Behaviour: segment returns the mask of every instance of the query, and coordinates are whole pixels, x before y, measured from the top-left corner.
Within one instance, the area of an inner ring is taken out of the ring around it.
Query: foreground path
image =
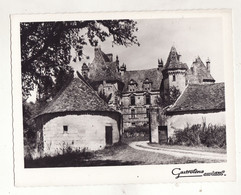
[[[198,158],[205,159],[222,160],[227,160],[227,158],[226,154],[217,153],[211,152],[195,151],[180,149],[173,149],[156,147],[148,145],[148,141],[136,141],[138,142],[133,142],[129,144],[129,146],[137,150],[141,150],[146,151],[160,153],[170,155],[177,157],[183,157]]]

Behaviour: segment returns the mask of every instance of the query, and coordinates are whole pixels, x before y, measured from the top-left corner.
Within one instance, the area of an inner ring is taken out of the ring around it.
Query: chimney
[[[181,56],[183,55],[179,54],[178,55],[178,61],[181,61]]]
[[[88,78],[89,68],[86,64],[87,63],[83,63],[82,68],[82,75],[85,79]]]
[[[111,54],[106,54],[109,59],[110,62],[113,62],[113,54],[109,53]]]
[[[158,59],[158,70],[162,68],[163,68],[163,63],[162,59],[160,59],[162,60]]]
[[[206,68],[209,73],[210,73],[210,62],[209,57],[206,61]]]
[[[126,70],[126,64],[125,66],[124,62],[120,68],[121,76],[123,76]]]

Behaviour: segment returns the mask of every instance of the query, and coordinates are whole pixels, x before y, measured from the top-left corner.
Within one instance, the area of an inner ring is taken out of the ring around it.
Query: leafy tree
[[[164,107],[174,104],[176,100],[177,100],[181,93],[179,89],[174,86],[171,87],[167,90],[166,95],[164,95],[162,94],[160,98],[159,96],[156,100],[156,102],[159,106]]]
[[[171,88],[170,86],[169,93],[170,95],[169,96],[170,100],[169,98],[169,104],[174,104],[176,100],[177,100],[181,93],[180,94],[180,90],[173,86]]]
[[[73,57],[75,61],[78,57],[79,61],[85,56],[83,53],[83,46],[88,43],[92,46],[97,46],[99,41],[105,41],[108,37],[112,37],[112,43],[122,45],[129,46],[133,44],[138,44],[137,37],[133,34],[137,31],[136,22],[132,20],[92,20],[90,21],[79,21],[57,22],[39,22],[21,23],[20,27],[21,39],[21,54],[22,76],[22,91],[24,99],[28,98],[32,90],[36,87],[40,89],[40,93],[49,95],[48,93],[55,85],[55,80],[58,75],[66,73],[67,75],[72,71],[70,66],[68,65],[71,59],[71,49],[73,48],[77,55]]]
[[[50,98],[57,94],[63,86],[67,84],[73,76],[73,69],[69,64],[72,56],[74,61],[80,60],[85,56],[83,52],[83,46],[89,44],[92,46],[97,46],[100,41],[103,42],[108,38],[112,37],[112,45],[116,44],[128,46],[135,44],[139,45],[136,36],[134,35],[137,30],[136,23],[132,20],[93,20],[89,21],[79,21],[57,22],[25,22],[20,24],[21,52],[22,84],[23,106],[23,117],[24,129],[25,145],[34,145],[33,141],[36,136],[35,127],[33,116],[43,108],[49,98]],[[35,104],[30,104],[26,102],[27,98],[30,96],[30,92],[36,87],[37,88],[38,100]],[[73,48],[75,52],[75,56],[70,55],[74,52],[70,52]],[[106,100],[107,102],[109,97],[108,96]]]

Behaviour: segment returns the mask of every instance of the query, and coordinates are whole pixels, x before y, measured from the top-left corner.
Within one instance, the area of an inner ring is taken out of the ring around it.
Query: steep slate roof
[[[140,70],[126,71],[123,76],[122,79],[125,85],[123,91],[123,92],[127,92],[128,90],[128,85],[131,79],[132,79],[137,82],[137,91],[143,91],[143,85],[142,87],[144,81],[145,81],[147,77],[151,83],[152,81],[152,90],[158,90],[160,89],[160,85],[163,77],[162,76],[161,70],[157,70],[157,68],[152,68],[154,69]]]
[[[89,66],[89,76],[90,82],[100,82],[104,80],[109,81],[120,81],[121,83],[121,76],[119,72],[117,71],[117,67],[116,62],[111,61],[109,57],[103,52],[102,52],[100,48],[95,48],[95,56],[93,61]]]
[[[178,54],[175,47],[173,46],[170,51],[169,55],[167,59],[167,61],[164,67],[164,71],[169,70],[173,70],[182,69],[187,70],[188,68],[188,66],[184,63],[180,62],[180,56],[182,56]]]
[[[198,84],[188,85],[187,87],[171,108],[167,109],[167,114],[172,115],[174,115],[180,113],[191,113],[195,112],[212,111],[224,111],[225,109],[225,98],[224,83],[216,83],[214,84],[208,84],[202,85]]]
[[[110,108],[106,102],[98,96],[97,92],[92,88],[81,78],[73,78],[72,80],[67,87],[54,98],[49,104],[38,116],[41,115],[51,113],[65,112],[76,111],[107,111],[116,112],[111,108]]]
[[[200,57],[198,57],[193,63],[191,67],[187,72],[187,81],[188,79],[189,83],[196,84],[203,83],[204,80],[214,82],[216,81],[214,79],[210,73],[211,72],[207,70],[207,68],[202,61]]]

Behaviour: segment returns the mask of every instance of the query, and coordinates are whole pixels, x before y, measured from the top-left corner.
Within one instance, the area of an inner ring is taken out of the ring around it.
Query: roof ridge
[[[89,90],[93,90],[94,91],[96,96],[102,101],[109,107],[108,103],[105,102],[94,89],[90,84],[86,81],[85,80],[82,76],[83,75],[79,75],[82,77],[80,78],[79,76],[79,80],[80,79],[91,89]]]
[[[129,70],[125,72],[128,72],[141,71],[153,70],[157,70],[157,68],[151,68],[149,69],[134,70]]]
[[[35,117],[37,117],[41,115],[52,113],[62,112],[85,111],[98,111],[102,112],[103,111],[116,112],[114,109],[110,108],[108,104],[104,101],[90,85],[80,76],[81,77],[74,77],[71,81],[64,89],[60,91],[56,97]]]

